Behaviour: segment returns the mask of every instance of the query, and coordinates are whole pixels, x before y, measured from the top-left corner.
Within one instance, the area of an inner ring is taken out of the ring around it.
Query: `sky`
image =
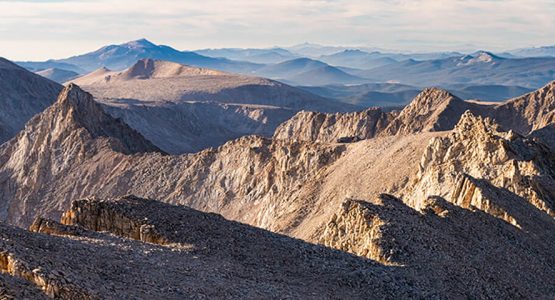
[[[191,50],[204,48],[288,46],[305,42],[331,45],[371,47],[414,52],[455,50],[468,52],[480,49],[496,51],[534,46],[555,45],[555,0],[306,0],[227,0],[223,1],[209,0],[120,0],[0,0],[0,56],[15,60],[42,60],[50,58],[62,58],[95,50],[105,45],[146,38],[157,44],[165,44],[181,50]]]

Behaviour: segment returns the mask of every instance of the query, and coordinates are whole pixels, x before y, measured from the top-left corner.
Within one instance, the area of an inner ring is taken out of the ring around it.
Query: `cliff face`
[[[274,139],[305,141],[309,141],[321,143],[354,142],[365,139],[373,138],[386,127],[393,117],[392,115],[384,112],[378,108],[371,108],[360,112],[331,114],[311,112],[301,112],[297,114],[289,120],[281,124],[276,130],[274,135]]]
[[[465,208],[473,206],[498,216],[511,223],[519,222],[495,203],[501,199],[492,194],[497,189],[503,189],[520,197],[548,215],[555,217],[555,163],[554,154],[544,142],[537,138],[527,138],[512,132],[502,132],[491,120],[473,116],[470,112],[465,112],[452,134],[446,137],[432,140],[420,163],[420,170],[409,197],[413,200],[424,199],[429,195],[444,197],[449,201]],[[421,203],[414,203],[414,207],[420,207]]]

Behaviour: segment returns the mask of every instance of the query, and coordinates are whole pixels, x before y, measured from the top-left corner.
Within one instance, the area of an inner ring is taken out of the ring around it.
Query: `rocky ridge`
[[[314,299],[318,298],[369,297],[373,294],[386,298],[409,297],[430,295],[428,290],[421,288],[412,276],[351,255],[227,220],[218,215],[199,212],[183,206],[174,206],[155,201],[126,196],[109,202],[91,199],[76,201],[62,219],[63,224],[48,220],[36,220],[31,228],[31,232],[0,224],[0,248],[9,265],[0,266],[7,276],[37,287],[47,296],[62,299],[162,298],[166,299],[199,298],[253,299],[280,296]],[[139,241],[135,236],[138,223],[143,231],[156,232],[156,237],[163,237],[165,242],[150,239]]]
[[[367,257],[391,266],[400,266],[421,275],[428,286],[434,286],[445,298],[474,297],[508,298],[507,297],[539,298],[552,296],[555,292],[548,279],[553,273],[553,258],[550,254],[555,248],[552,237],[555,221],[544,217],[543,229],[531,231],[523,230],[480,210],[469,207],[464,208],[437,197],[428,198],[424,207],[420,211],[408,206],[401,200],[390,195],[382,195],[371,202],[347,199],[328,224],[320,241],[325,245]],[[525,213],[532,213],[532,217],[538,217],[531,205],[523,207]],[[535,235],[542,232],[547,234]]]
[[[408,105],[398,112],[385,113],[378,109],[373,109],[352,113],[325,114],[321,113],[303,112],[299,113],[278,127],[273,138],[333,143],[342,138],[346,141],[354,141],[371,138],[378,136],[404,135],[422,132],[447,131],[452,130],[459,121],[465,111],[470,111],[475,115],[490,118],[506,130],[512,130],[520,134],[525,135],[554,123],[555,101],[555,81],[538,90],[499,104],[486,104],[470,101],[463,101],[445,90],[437,88],[427,88],[415,97]]]
[[[1,202],[6,203],[5,218],[12,223],[27,226],[39,213],[56,218],[69,208],[73,199],[94,196],[105,198],[132,193],[223,215],[228,218],[363,256],[393,268],[403,268],[417,279],[416,287],[427,296],[504,298],[514,296],[548,297],[555,294],[546,279],[551,277],[553,242],[553,133],[549,118],[535,117],[529,121],[548,120],[539,129],[526,136],[504,130],[493,121],[468,111],[463,112],[451,131],[435,131],[434,117],[420,119],[422,132],[395,131],[395,135],[380,135],[354,143],[339,144],[327,135],[300,134],[306,140],[244,137],[196,154],[169,156],[158,153],[128,155],[111,144],[118,144],[118,136],[112,136],[113,142],[104,144],[105,136],[83,135],[83,143],[95,149],[87,156],[65,156],[67,165],[76,166],[57,173],[51,171],[52,161],[39,159],[37,177],[28,177],[24,171],[32,168],[30,163],[0,167]],[[78,224],[96,230],[106,230],[139,240],[167,245],[177,241],[153,223],[132,221],[151,217],[145,215],[125,214],[110,205],[87,208],[88,202],[81,202],[64,215],[64,224]],[[55,122],[45,113],[40,126],[43,138],[23,134],[0,148],[0,159],[17,160],[26,144],[38,145],[27,156],[38,157],[50,140],[56,141],[54,149],[64,152],[76,145],[69,133],[86,129],[88,122],[75,122],[73,127],[61,122]],[[63,232],[65,227],[41,221],[34,224],[40,231]],[[64,92],[65,97],[80,99],[85,94],[75,86],[69,86]],[[99,227],[98,216],[89,221],[79,217],[79,210],[109,219]],[[478,112],[488,114],[498,109],[494,106]],[[539,103],[550,103],[548,99],[533,98]],[[365,199],[355,201],[349,200],[337,211],[344,199]],[[433,111],[426,116],[445,115]],[[74,103],[70,98],[58,101]],[[314,137],[323,136],[322,140],[315,142]],[[23,132],[35,131],[31,126]],[[452,106],[442,106],[444,112]]]
[[[449,136],[432,140],[421,161],[418,175],[409,197],[411,199],[425,199],[429,195],[444,197],[449,201],[464,208],[476,207],[516,225],[518,221],[496,204],[500,197],[490,194],[497,189],[503,189],[520,197],[548,215],[555,218],[555,159],[553,154],[542,140],[520,136],[512,131],[506,132],[500,131],[499,127],[488,118],[477,117],[467,111]],[[423,203],[413,203],[415,208],[421,207]],[[484,184],[492,188],[483,187]]]

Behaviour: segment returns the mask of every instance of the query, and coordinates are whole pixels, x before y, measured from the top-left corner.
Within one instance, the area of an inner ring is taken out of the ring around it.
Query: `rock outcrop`
[[[31,292],[40,289],[47,296],[59,299],[117,299],[124,298],[145,299],[221,298],[232,299],[283,297],[315,299],[380,297],[384,298],[425,297],[435,294],[418,284],[418,278],[401,269],[394,270],[368,260],[330,249],[227,220],[218,215],[205,213],[181,206],[175,206],[131,196],[103,201],[91,199],[76,201],[65,215],[64,221],[75,225],[65,225],[46,220],[36,221],[30,232],[0,223],[0,268],[8,278]],[[155,230],[167,242],[160,246],[157,240],[135,241],[135,224]]]
[[[410,196],[411,200],[425,199],[429,196],[440,196],[455,204],[465,208],[476,207],[516,225],[519,221],[502,208],[499,203],[504,197],[494,194],[496,189],[501,189],[514,194],[533,205],[548,215],[555,217],[555,162],[554,153],[539,139],[526,138],[513,132],[503,132],[490,120],[475,116],[467,111],[462,117],[455,129],[449,136],[432,140],[420,163],[420,170]],[[414,207],[420,207],[420,203],[414,203]]]
[[[312,112],[301,112],[297,114],[289,120],[281,124],[276,130],[273,138],[286,140],[309,141],[321,143],[354,142],[375,137],[380,132],[386,128],[389,122],[393,119],[392,115],[384,112],[378,108],[371,108],[360,112],[331,114]]]
[[[552,255],[555,245],[552,238],[555,227],[554,220],[538,214],[536,208],[530,205],[519,207],[523,213],[530,213],[530,218],[543,217],[543,227],[523,230],[480,210],[469,207],[463,208],[436,197],[429,198],[421,210],[416,210],[406,205],[401,200],[389,195],[382,195],[371,203],[359,200],[347,200],[329,222],[321,239],[322,244],[370,258],[391,266],[399,266],[422,277],[425,285],[437,290],[445,298],[479,298],[483,297],[502,298],[520,297],[529,298],[549,298],[555,295],[555,288],[548,282],[555,272],[549,267],[555,263]]]

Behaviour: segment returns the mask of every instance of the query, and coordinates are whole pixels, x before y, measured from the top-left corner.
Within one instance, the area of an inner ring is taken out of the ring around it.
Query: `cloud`
[[[44,1],[20,0],[12,1],[0,0],[0,54],[15,59],[38,59],[66,56],[99,47],[104,44],[121,42],[142,37],[183,49],[191,49],[209,47],[257,47],[277,45],[287,45],[307,41],[330,44],[360,45],[407,50],[443,50],[464,47],[469,44],[493,50],[554,43],[555,29],[555,4],[550,0],[504,0],[410,0],[291,0],[269,1],[238,0],[232,1],[148,0],[56,0]]]

